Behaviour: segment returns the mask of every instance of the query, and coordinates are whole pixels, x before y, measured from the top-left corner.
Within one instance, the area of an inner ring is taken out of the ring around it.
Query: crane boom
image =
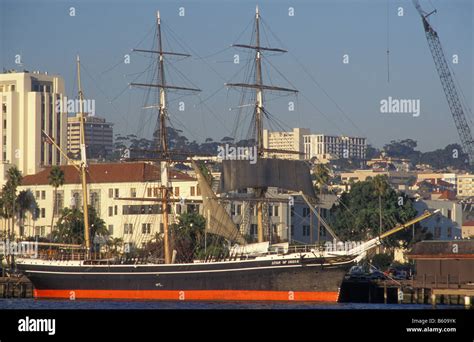
[[[451,112],[458,132],[463,150],[468,155],[470,164],[474,165],[474,144],[470,128],[466,116],[464,107],[459,95],[451,72],[444,54],[438,34],[429,23],[428,18],[430,15],[436,12],[436,10],[427,14],[422,9],[418,1],[419,0],[412,0],[422,19],[424,29],[426,37],[443,89]]]

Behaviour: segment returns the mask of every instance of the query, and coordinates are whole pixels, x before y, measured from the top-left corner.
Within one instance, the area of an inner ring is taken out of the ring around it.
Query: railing
[[[459,288],[464,285],[469,285],[468,281],[461,280],[461,275],[453,275],[449,274],[445,275],[430,275],[424,274],[416,277],[413,282],[417,287],[430,288],[448,288],[452,287]]]

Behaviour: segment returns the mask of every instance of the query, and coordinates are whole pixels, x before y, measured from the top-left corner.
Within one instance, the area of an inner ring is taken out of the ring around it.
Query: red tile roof
[[[134,162],[132,163],[111,163],[89,164],[87,178],[87,183],[108,183],[131,182],[141,182],[160,181],[160,167],[144,162]],[[48,178],[51,167],[47,167],[35,175],[28,175],[23,178],[22,185],[49,185]],[[64,184],[80,184],[80,173],[71,165],[59,167],[64,171],[65,176],[65,180]],[[169,176],[171,181],[175,180],[186,181],[192,181],[196,179],[184,173],[173,170],[170,170]]]
[[[467,221],[462,224],[462,226],[474,226],[474,221],[470,220],[472,221]]]

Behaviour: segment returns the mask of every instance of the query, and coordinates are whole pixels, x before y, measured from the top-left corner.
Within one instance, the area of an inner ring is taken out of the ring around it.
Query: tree
[[[54,189],[53,202],[51,220],[51,232],[53,231],[54,221],[55,214],[61,209],[58,206],[57,189],[64,184],[65,179],[64,172],[59,166],[53,166],[50,171],[49,175],[48,176],[48,182]]]
[[[378,175],[374,177],[372,181],[374,185],[374,193],[377,197],[378,195],[379,203],[379,235],[383,234],[382,233],[382,196],[385,196],[390,186],[388,183],[388,178],[384,175]]]
[[[372,238],[380,234],[380,204],[382,204],[382,231],[388,230],[417,216],[417,211],[413,205],[413,200],[403,193],[398,193],[390,187],[381,196],[381,202],[375,191],[374,180],[365,180],[367,181],[353,183],[350,192],[346,192],[342,194],[337,204],[333,205],[331,211],[330,224],[340,239],[344,241],[355,241],[366,240]],[[388,246],[399,246],[399,240],[406,242],[412,241],[412,234],[408,230],[397,233],[383,241]]]
[[[35,214],[38,208],[38,205],[34,196],[30,189],[20,191],[16,199],[16,210],[18,213],[20,223],[20,227],[24,226],[23,222],[24,218],[26,212],[30,212],[35,220]],[[21,235],[21,230],[20,233]]]
[[[410,139],[405,139],[403,140],[391,140],[390,144],[386,144],[383,149],[389,157],[401,158],[405,158],[410,159],[412,163],[417,164],[421,154],[421,152],[414,149],[417,147],[417,141]]]
[[[205,218],[199,214],[194,212],[192,213],[184,213],[179,216],[177,222],[171,225],[172,234],[174,234],[174,246],[178,253],[177,255],[179,262],[191,262],[196,256],[201,254],[205,244]]]
[[[391,264],[393,262],[393,258],[390,254],[380,253],[382,254],[377,254],[373,256],[371,264],[378,269],[382,270],[386,270]]]
[[[375,158],[380,156],[380,150],[375,147],[371,146],[373,145],[368,144],[366,150],[366,159],[370,159]]]
[[[112,254],[117,255],[118,253],[118,247],[123,245],[123,238],[114,238],[110,237],[107,241],[107,246],[110,248],[112,248]]]
[[[53,241],[55,242],[71,244],[84,244],[84,227],[83,212],[77,208],[63,208],[61,211],[56,230],[52,232]],[[104,221],[98,216],[94,207],[90,206],[88,207],[91,241],[96,236],[108,236],[109,234]]]
[[[204,217],[198,213],[193,212],[191,213],[184,213],[179,216],[177,222],[171,225],[172,234],[174,235],[174,247],[177,251],[177,262],[191,262],[195,259],[199,259],[204,257],[208,254],[212,255],[221,254],[227,249],[224,245],[223,239],[213,234],[208,233],[206,237],[205,228],[206,222]]]
[[[319,201],[321,201],[323,192],[323,189],[325,189],[330,179],[330,176],[328,168],[323,164],[317,164],[314,170],[315,179],[319,189]],[[319,204],[318,206],[318,211],[317,234],[317,240],[319,243],[320,239],[320,227],[321,223],[319,218],[321,214],[321,209]],[[311,226],[310,237],[310,243],[313,243],[313,235],[312,228]],[[314,214],[310,213],[311,217]]]
[[[17,194],[16,196],[17,187],[21,184],[23,177],[21,172],[15,165],[7,170],[6,177],[7,181],[2,188],[2,201],[4,208],[4,215],[7,220],[9,219],[7,237],[10,238],[11,232],[13,228],[14,220],[16,212],[16,202]]]

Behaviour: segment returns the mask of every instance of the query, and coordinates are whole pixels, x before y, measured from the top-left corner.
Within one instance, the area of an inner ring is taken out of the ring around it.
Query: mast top
[[[259,8],[257,4],[256,6],[256,17],[258,20],[259,16]]]
[[[80,57],[78,54],[76,57],[76,61],[79,62],[80,62]]]
[[[157,18],[159,24],[160,22],[160,12],[158,9],[157,14]]]

